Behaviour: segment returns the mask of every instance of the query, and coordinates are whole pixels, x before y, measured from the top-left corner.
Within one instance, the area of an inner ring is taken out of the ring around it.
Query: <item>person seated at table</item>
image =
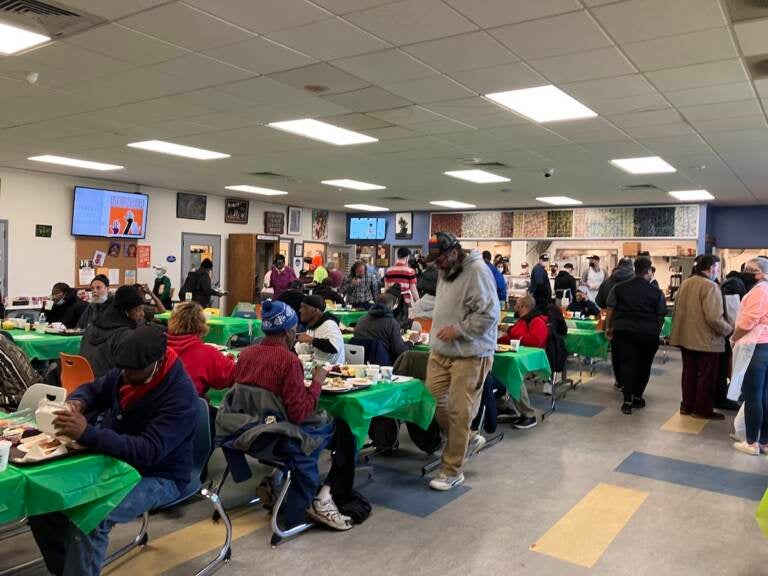
[[[59,323],[63,324],[68,328],[75,328],[81,316],[87,308],[87,304],[78,298],[76,290],[74,290],[66,283],[61,282],[54,284],[51,294],[51,301],[47,302],[41,310],[45,315],[46,323],[50,324],[55,323]]]
[[[372,304],[379,292],[379,284],[377,278],[369,273],[366,264],[362,261],[356,261],[352,266],[349,276],[345,280],[342,287],[342,293],[345,297],[349,305],[357,309],[368,309]]]
[[[298,314],[302,301],[306,295],[304,291],[304,283],[297,279],[296,281],[292,282],[289,289],[284,291],[277,297],[273,300],[281,301],[287,304]]]
[[[90,303],[78,320],[77,327],[84,330],[93,323],[103,310],[112,303],[113,298],[109,291],[109,280],[107,275],[99,274],[94,277],[90,284],[91,292]]]
[[[394,284],[385,291],[385,293],[391,295],[394,299],[393,316],[398,322],[402,330],[403,329],[409,329],[412,323],[410,316],[410,306],[405,302],[399,284]]]
[[[582,317],[592,316],[599,317],[600,315],[600,310],[596,304],[589,299],[589,290],[587,286],[581,286],[577,289],[575,300],[572,301],[567,308],[567,311],[579,313]]]
[[[208,333],[209,329],[202,307],[195,302],[183,302],[176,306],[168,322],[168,347],[176,353],[181,360],[197,391],[201,398],[210,388],[217,389],[230,388],[234,384],[235,362],[231,356],[223,354],[215,348],[204,343],[203,339]]]
[[[430,262],[419,277],[417,283],[417,287],[420,294],[420,298],[414,305],[411,310],[411,316],[414,318],[432,318],[434,310],[435,301],[438,278],[438,269]]]
[[[302,442],[312,443],[313,449],[309,454],[297,448],[288,434],[277,443],[276,452],[291,462],[292,480],[282,512],[287,526],[294,526],[304,522],[305,515],[336,530],[349,530],[352,526],[351,518],[340,513],[332,496],[338,485],[350,490],[354,480],[354,458],[339,459],[334,452],[332,459],[332,467],[321,487],[317,463],[322,449],[328,445],[334,432],[333,422],[324,411],[317,411],[317,404],[326,373],[321,367],[315,368],[311,384],[305,385],[303,364],[292,351],[296,340],[297,315],[290,307],[279,301],[266,300],[262,305],[262,330],[266,336],[260,343],[247,348],[240,354],[235,374],[236,385],[220,408],[217,423],[217,433],[221,433],[229,411],[243,413],[247,409],[237,404],[241,394],[238,389],[242,386],[254,386],[268,391],[275,395],[288,422],[298,427],[298,439]],[[355,447],[347,445],[344,451],[337,445],[337,452],[347,454]],[[352,442],[351,434],[344,434],[347,444]],[[338,426],[342,431],[349,433],[349,427]],[[227,435],[237,431],[226,430]],[[254,408],[250,401],[247,408]]]
[[[142,284],[138,283],[133,285],[144,299],[145,322],[148,323],[152,321],[155,314],[160,314],[165,313],[166,309],[159,297],[152,292],[147,284]]]
[[[0,337],[0,411],[6,412],[15,411],[23,395],[31,385],[45,381],[42,375],[34,369],[30,361],[24,352],[8,338]]]
[[[313,291],[313,294],[321,297],[327,301],[329,300],[336,304],[344,304],[344,299],[333,287],[331,278],[329,277],[323,280],[320,286],[316,287]]]
[[[125,461],[139,472],[141,479],[98,526],[86,535],[62,513],[58,512],[29,517],[29,523],[49,571],[62,576],[99,576],[108,546],[110,531],[116,523],[132,522],[143,513],[172,503],[181,496],[190,480],[192,468],[192,444],[198,407],[195,389],[176,354],[167,348],[165,335],[153,326],[143,326],[132,332],[120,345],[115,357],[115,367],[93,382],[83,385],[66,399],[69,409],[58,411],[53,423],[58,433],[73,439],[93,453],[102,454]]]
[[[354,332],[354,337],[380,341],[386,346],[393,364],[402,353],[412,350],[415,344],[419,342],[421,335],[417,332],[413,332],[408,341],[404,341],[401,332],[399,323],[394,317],[392,312],[395,305],[395,299],[392,294],[386,293],[379,296],[376,302],[369,310],[366,315],[359,320],[355,327]]]
[[[311,295],[305,297],[301,304],[299,313],[301,321],[307,328],[305,332],[298,335],[297,353],[304,354],[313,354],[315,361],[320,364],[328,363],[334,365],[345,364],[345,354],[344,341],[336,318],[330,314],[325,312],[325,301],[320,296]]]
[[[115,359],[119,348],[122,343],[138,326],[145,324],[144,309],[144,300],[134,286],[122,286],[116,291],[112,304],[108,306],[86,330],[80,345],[80,355],[88,360],[96,377],[102,376],[115,366]]]

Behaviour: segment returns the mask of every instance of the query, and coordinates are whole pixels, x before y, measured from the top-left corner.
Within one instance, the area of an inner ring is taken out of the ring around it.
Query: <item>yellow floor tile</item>
[[[692,418],[692,416],[682,415],[677,411],[661,428],[662,430],[689,434],[699,434],[707,424],[708,420]]]
[[[593,489],[535,543],[531,546],[531,550],[588,568],[593,566],[647,498],[647,493],[612,485],[600,483]]]

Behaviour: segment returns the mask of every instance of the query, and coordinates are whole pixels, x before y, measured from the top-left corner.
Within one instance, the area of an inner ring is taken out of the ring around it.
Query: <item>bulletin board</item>
[[[110,287],[117,287],[129,283],[136,283],[137,258],[138,244],[134,239],[91,238],[77,237],[75,241],[75,286],[79,288],[88,287],[91,281],[81,283],[81,264],[88,262],[93,263],[94,274],[101,273],[98,268],[103,268],[113,271],[110,280]],[[93,262],[97,251],[105,253],[104,262],[100,266]],[[115,256],[116,252],[115,245],[119,245],[119,255]],[[103,272],[109,277],[109,273]],[[125,278],[128,271],[128,279]]]

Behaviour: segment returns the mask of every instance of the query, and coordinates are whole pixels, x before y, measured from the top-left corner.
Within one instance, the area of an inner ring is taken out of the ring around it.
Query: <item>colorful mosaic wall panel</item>
[[[432,214],[431,223],[431,234],[434,234],[439,231],[449,232],[460,238],[463,237],[462,223],[465,214],[443,213]]]
[[[463,218],[462,225],[462,235],[466,238],[486,238],[499,237],[501,234],[501,211],[497,212],[486,212],[466,213]]]
[[[525,238],[524,231],[524,223],[525,219],[524,212],[520,211],[515,211],[517,212],[513,212],[513,238]]]
[[[573,210],[552,210],[547,212],[547,238],[568,238],[573,236]]]
[[[587,208],[587,232],[586,237],[591,238],[613,238],[632,237],[634,229],[634,209],[630,208]]]
[[[531,238],[547,238],[547,211],[526,211],[524,214],[524,221],[523,230],[526,237]]]
[[[698,206],[681,206],[676,208],[675,215],[675,231],[674,233],[676,237],[696,237],[698,232]]]

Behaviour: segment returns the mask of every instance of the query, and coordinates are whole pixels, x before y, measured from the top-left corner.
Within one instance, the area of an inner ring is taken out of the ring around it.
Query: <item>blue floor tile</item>
[[[739,497],[757,501],[761,499],[768,485],[768,475],[749,473],[649,454],[640,452],[632,452],[615,470],[619,472],[630,474],[690,487]]]
[[[427,486],[430,478],[397,470],[388,467],[376,465],[374,469],[374,478],[372,482],[366,482],[359,485],[358,490],[374,504],[398,511],[407,514],[424,518],[455,500],[470,490],[469,486],[463,485],[446,492],[433,491]]]
[[[564,400],[559,400],[556,404],[556,413],[561,413],[575,416],[586,417],[593,417],[605,409],[605,407],[599,405],[575,402]],[[530,395],[529,397],[533,407],[543,411],[548,410],[551,405],[551,398],[538,395]]]

